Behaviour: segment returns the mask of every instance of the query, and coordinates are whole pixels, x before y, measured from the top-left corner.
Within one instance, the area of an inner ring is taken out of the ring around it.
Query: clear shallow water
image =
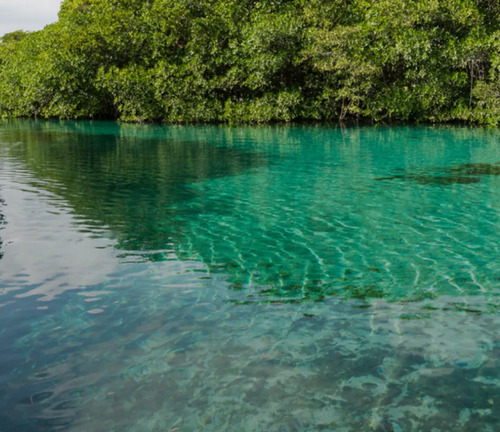
[[[133,126],[110,123],[8,121],[0,124],[0,431],[171,431],[214,430],[276,431],[497,430],[500,418],[500,342],[499,329],[500,283],[500,133],[495,130],[425,127],[332,128],[310,127],[241,128]]]

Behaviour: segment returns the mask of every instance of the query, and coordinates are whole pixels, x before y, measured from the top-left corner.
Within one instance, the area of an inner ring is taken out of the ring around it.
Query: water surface
[[[273,127],[249,128],[135,126],[101,122],[47,122],[22,120],[0,122],[0,431],[228,431],[388,431],[421,430],[494,431],[500,421],[500,315],[500,150],[498,130],[451,127]]]

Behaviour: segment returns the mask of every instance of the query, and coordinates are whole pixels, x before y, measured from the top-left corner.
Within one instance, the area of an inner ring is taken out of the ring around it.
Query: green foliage
[[[10,33],[7,33],[0,37],[0,42],[4,44],[4,46],[7,44],[12,44],[21,40],[25,38],[29,33],[25,32],[21,30],[20,30],[15,31]]]
[[[414,121],[463,121],[497,125],[500,120],[499,94],[500,84],[500,2],[493,0],[278,0],[264,2],[253,0],[65,0],[61,6],[58,22],[38,32],[26,33],[21,31],[4,35],[0,41],[0,115],[69,118],[115,118],[123,121],[204,122],[258,122],[358,118]]]

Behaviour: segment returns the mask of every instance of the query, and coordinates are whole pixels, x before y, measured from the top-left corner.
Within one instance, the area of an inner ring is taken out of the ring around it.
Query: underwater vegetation
[[[433,167],[417,173],[409,172],[402,174],[398,174],[391,176],[375,178],[375,181],[396,180],[412,180],[419,184],[426,185],[442,185],[479,183],[482,176],[488,175],[492,176],[496,176],[500,175],[500,161],[493,164],[483,163],[473,163],[461,164],[448,167]]]

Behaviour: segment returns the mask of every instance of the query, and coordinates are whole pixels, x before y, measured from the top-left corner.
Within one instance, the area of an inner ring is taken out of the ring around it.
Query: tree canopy
[[[86,118],[113,118],[126,121],[201,122],[256,122],[307,120],[362,119],[416,121],[457,121],[496,125],[500,122],[500,0],[71,0],[62,3],[58,21],[37,32],[4,34],[0,42],[0,115],[5,117]]]

